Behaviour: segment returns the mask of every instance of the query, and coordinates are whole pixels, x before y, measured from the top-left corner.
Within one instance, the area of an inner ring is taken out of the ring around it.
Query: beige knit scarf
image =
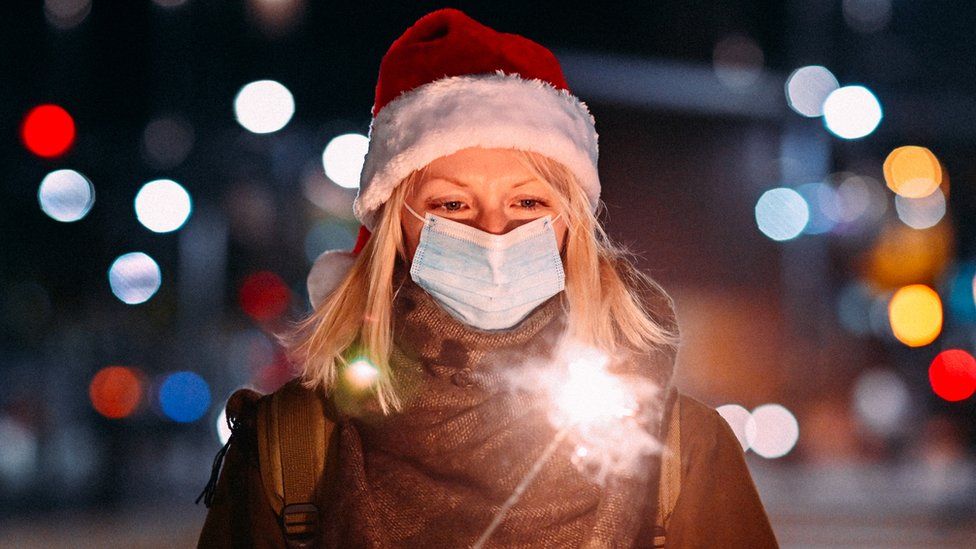
[[[337,443],[338,469],[324,509],[323,536],[327,547],[416,548],[469,547],[479,538],[503,504],[557,433],[547,418],[547,402],[538,391],[513,390],[503,381],[526,364],[547,358],[565,325],[561,294],[549,299],[511,330],[488,332],[470,328],[448,314],[398,266],[395,303],[395,348],[390,363],[407,404],[402,411],[385,417],[368,400],[340,415]],[[653,508],[646,506],[655,477],[656,460],[648,460],[648,474],[600,486],[571,463],[573,446],[560,445],[488,541],[489,547],[632,547]]]

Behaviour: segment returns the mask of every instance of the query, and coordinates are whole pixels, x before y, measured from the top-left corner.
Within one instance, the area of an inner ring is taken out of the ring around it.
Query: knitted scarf
[[[327,547],[470,547],[486,528],[557,433],[548,418],[548,403],[541,391],[515,390],[505,381],[527,365],[549,358],[566,322],[561,293],[548,300],[512,329],[482,332],[453,319],[399,267],[395,281],[399,289],[394,301],[395,331],[391,368],[406,405],[402,411],[384,417],[369,398],[339,414],[337,450],[338,470],[324,510],[323,536]],[[489,547],[634,547],[641,529],[652,514],[657,460],[647,459],[647,473],[599,486],[572,463],[573,447],[564,443],[557,448],[488,540]],[[653,377],[671,378],[669,360],[664,373],[645,363],[633,368]]]

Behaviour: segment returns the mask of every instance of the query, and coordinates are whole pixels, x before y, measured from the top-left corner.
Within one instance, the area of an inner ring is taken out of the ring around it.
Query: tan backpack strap
[[[298,380],[293,380],[260,402],[258,410],[258,442],[262,479],[268,500],[281,521],[288,547],[307,547],[315,543],[319,518],[315,495],[324,472],[327,450],[334,423],[326,418],[322,400],[317,393],[302,386]]]
[[[670,417],[662,459],[656,522],[659,528],[655,531],[654,542],[654,547],[665,547],[667,527],[676,504],[680,490],[681,480],[680,413],[680,395],[676,395]]]

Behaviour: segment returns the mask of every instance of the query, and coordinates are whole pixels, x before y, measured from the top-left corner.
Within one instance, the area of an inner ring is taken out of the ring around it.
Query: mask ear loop
[[[426,224],[426,218],[421,216],[417,212],[412,209],[406,201],[403,203],[406,208],[411,214],[422,222]]]

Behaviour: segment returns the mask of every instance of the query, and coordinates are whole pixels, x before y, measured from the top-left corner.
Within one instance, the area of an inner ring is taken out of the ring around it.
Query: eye
[[[453,200],[455,201],[448,201],[444,202],[441,206],[448,211],[456,211],[460,210],[463,205],[464,204],[460,201]]]
[[[518,199],[518,207],[522,209],[529,210],[534,210],[541,206],[545,206],[545,203],[539,199],[533,198]]]

